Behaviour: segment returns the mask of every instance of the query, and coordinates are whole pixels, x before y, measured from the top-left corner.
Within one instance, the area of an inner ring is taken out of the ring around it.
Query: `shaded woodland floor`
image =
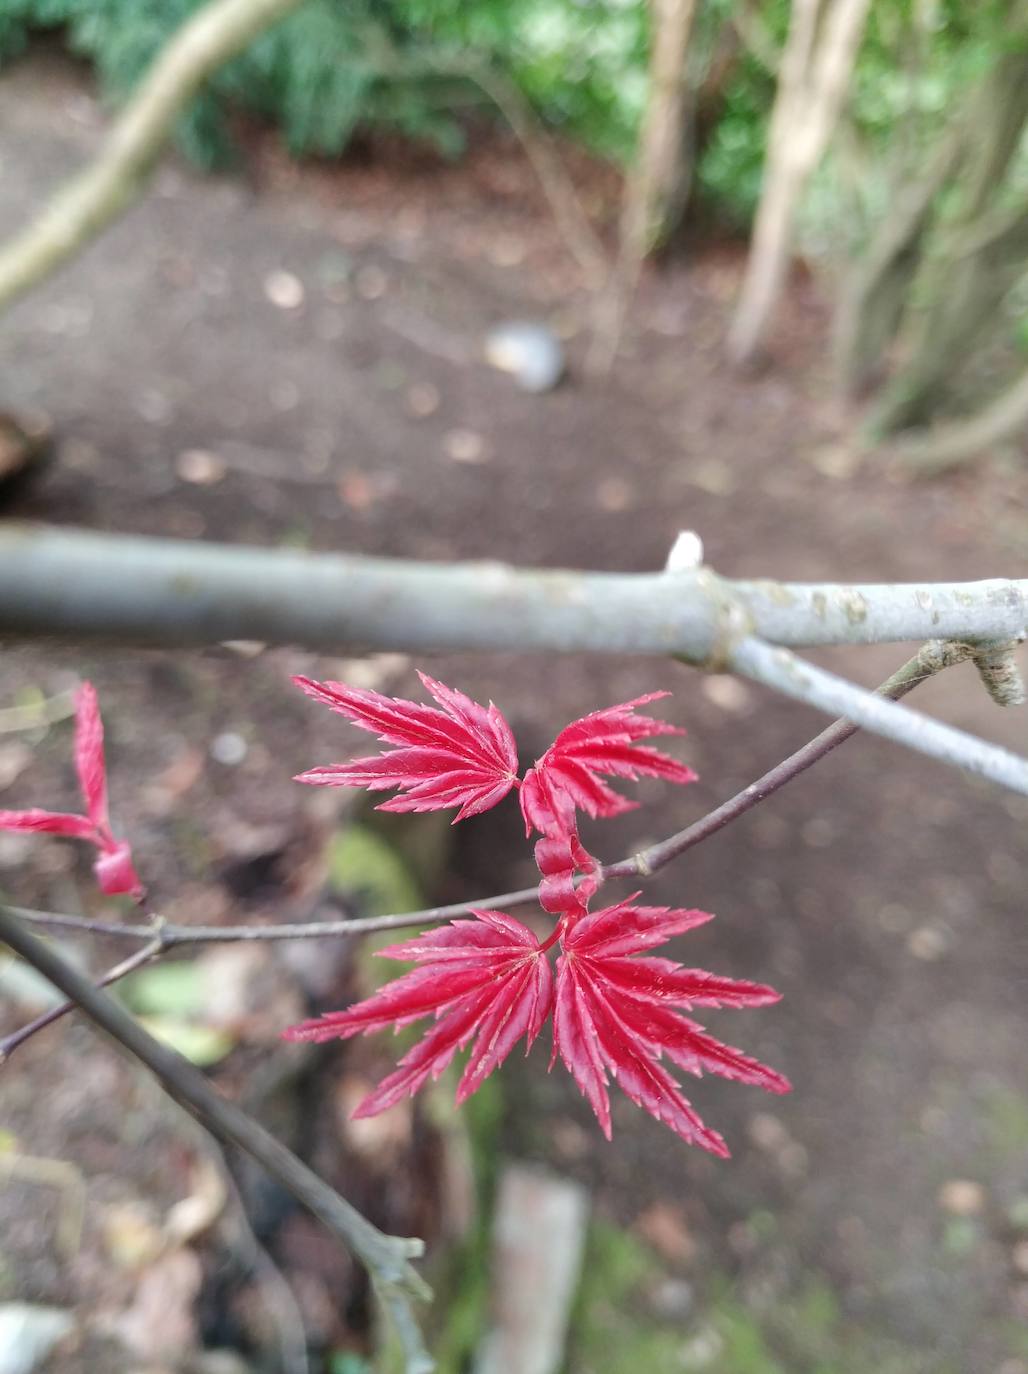
[[[494,143],[455,167],[415,160],[296,170],[261,139],[235,176],[207,180],[168,162],[144,204],[2,322],[0,403],[47,410],[60,436],[56,463],[8,515],[127,532],[431,558],[498,558],[525,564],[636,570],[659,568],[678,529],[696,528],[721,573],[815,580],[946,580],[1022,574],[1028,557],[1028,466],[988,460],[933,485],[908,485],[854,455],[830,398],[823,313],[812,285],[799,284],[783,313],[772,370],[754,381],[730,376],[719,351],[742,260],[736,244],[713,245],[645,280],[615,373],[603,384],[583,377],[585,294],[515,146]],[[730,1164],[704,1158],[622,1100],[608,1146],[564,1075],[545,1076],[542,1052],[504,1070],[501,1150],[585,1180],[599,1213],[651,1246],[663,1271],[695,1289],[678,1342],[651,1367],[735,1374],[866,1370],[1023,1374],[1028,1370],[1028,910],[1028,803],[861,736],[648,886],[647,899],[714,910],[720,917],[679,947],[685,962],[775,983],[785,999],[764,1013],[711,1016],[711,1028],[790,1074],[797,1090],[784,1100],[709,1079],[695,1085],[695,1103],[734,1147]],[[51,696],[85,674],[96,682],[108,721],[114,801],[162,912],[195,921],[308,911],[325,877],[319,844],[338,815],[288,780],[298,770],[343,754],[353,737],[288,686],[290,672],[343,676],[339,662],[296,651],[175,653],[5,645],[1,702],[33,688]],[[20,1156],[72,1161],[88,1200],[83,1240],[63,1257],[52,1236],[61,1203],[25,1171],[0,1186],[0,1294],[108,1313],[108,1334],[147,1326],[146,1275],[170,1259],[147,1251],[146,1226],[194,1185],[202,1148],[148,1087],[80,1025],[67,1024],[31,1043],[0,1077],[0,1134]],[[641,786],[642,809],[594,839],[605,858],[679,828],[759,774],[821,728],[819,717],[750,686],[663,662],[469,654],[432,660],[430,672],[502,707],[536,753],[569,718],[661,686],[674,690],[667,715],[690,730],[683,749],[702,781],[681,793]],[[372,1146],[397,1169],[353,1182],[335,1156],[343,1105],[363,1072],[378,1073],[389,1045],[338,1055],[307,1097],[288,1096],[275,1036],[314,985],[303,955],[289,955],[287,980],[260,961],[231,975],[247,985],[218,1081],[262,1109],[383,1224],[440,1231],[439,1164],[415,1118]],[[11,231],[96,146],[104,121],[86,83],[65,63],[24,63],[0,79],[0,230]],[[532,880],[531,855],[508,808],[460,828],[429,896],[478,896]],[[547,317],[567,336],[573,375],[551,396],[526,396],[481,360],[482,335],[496,320]],[[0,883],[17,900],[64,910],[89,907],[88,873],[67,849],[0,835]],[[22,737],[0,738],[2,805],[70,803],[69,731],[50,730],[33,759]],[[253,1223],[297,1288],[308,1325],[341,1291],[337,1251],[318,1262],[316,1228],[296,1216]],[[1014,748],[1025,748],[1025,712],[1000,713],[964,667],[919,690],[917,705]],[[232,1345],[253,1314],[217,1322],[232,1263],[191,1266],[182,1250],[156,1288],[202,1297],[204,1339]],[[735,1323],[768,1313],[824,1329],[806,1345],[769,1323],[764,1354],[742,1356],[723,1322],[726,1290]],[[821,655],[868,685],[888,675],[903,653],[886,648]],[[377,663],[377,685],[404,695],[417,690],[409,663]],[[119,1368],[109,1346],[85,1343],[62,1368]],[[602,1374],[584,1345],[568,1369]],[[5,1030],[23,1014],[8,996],[0,1010]],[[350,976],[330,960],[326,993]]]

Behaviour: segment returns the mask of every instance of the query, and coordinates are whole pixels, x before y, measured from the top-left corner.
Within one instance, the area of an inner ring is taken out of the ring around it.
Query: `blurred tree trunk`
[[[621,222],[621,254],[625,263],[639,263],[664,241],[684,207],[691,170],[685,127],[688,112],[687,91],[687,55],[697,7],[696,0],[650,0],[651,28],[648,99],[638,145],[634,169],[628,181]]]
[[[954,131],[950,131],[931,159],[925,175],[912,181],[906,166],[903,186],[894,187],[893,211],[883,219],[864,256],[850,272],[841,289],[834,320],[834,346],[836,374],[840,393],[852,401],[884,375],[884,359],[903,318],[912,284],[921,264],[924,242],[936,212],[937,196],[955,170],[961,145]]]
[[[807,180],[816,167],[833,132],[848,89],[869,6],[869,0],[794,0],[787,39],[781,58],[778,88],[770,123],[763,184],[743,286],[728,337],[729,356],[739,365],[749,363],[757,356],[785,282],[791,255],[793,220]]]
[[[1022,437],[1028,430],[1028,372],[1024,372],[1012,385],[974,414],[925,431],[913,431],[908,437],[904,436],[890,446],[890,453],[906,466],[924,475],[935,474],[973,458],[989,448]]]
[[[687,125],[692,113],[688,93],[687,59],[698,0],[650,0],[651,26],[648,95],[633,168],[626,182],[619,231],[618,258],[604,290],[597,295],[592,314],[592,336],[585,367],[591,375],[605,376],[611,368],[619,346],[625,319],[645,259],[666,240],[684,208],[692,175],[691,138],[687,138]]]
[[[1006,52],[969,99],[958,177],[962,200],[954,218],[947,224],[917,280],[917,295],[922,304],[912,329],[909,357],[889,384],[868,425],[877,437],[930,421],[950,393],[952,381],[967,360],[972,347],[1000,315],[1002,303],[1012,287],[1024,276],[1028,257],[1028,201],[1005,207],[1001,200],[1009,168],[1028,121],[1028,2],[1017,5],[1018,32],[1010,33]],[[913,272],[905,283],[909,293]]]
[[[688,145],[685,153],[686,169],[690,180],[709,145],[725,108],[726,95],[744,52],[743,38],[737,26],[729,19],[722,25],[705,72],[693,98],[694,111],[690,126],[687,118],[685,136]],[[688,186],[682,200],[688,202]]]

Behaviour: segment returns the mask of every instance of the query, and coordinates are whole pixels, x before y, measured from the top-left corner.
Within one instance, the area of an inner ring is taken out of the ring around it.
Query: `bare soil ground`
[[[49,411],[60,435],[56,463],[8,515],[92,528],[439,559],[474,558],[624,570],[658,568],[680,527],[701,531],[711,565],[728,574],[819,580],[957,579],[1023,574],[1028,548],[1028,466],[996,458],[930,485],[908,485],[854,454],[830,399],[824,312],[810,283],[799,283],[782,313],[772,370],[748,381],[727,372],[719,348],[742,260],[737,245],[711,245],[644,281],[616,371],[602,384],[583,377],[585,292],[516,148],[499,140],[455,166],[413,161],[297,170],[263,140],[234,178],[203,179],[169,160],[143,204],[2,322],[2,404]],[[765,1308],[820,1283],[837,1296],[848,1347],[794,1369],[894,1368],[1012,1374],[1028,1371],[1028,1257],[1023,1226],[1028,1203],[1028,806],[872,738],[860,738],[652,883],[647,898],[720,913],[679,952],[686,962],[775,983],[785,1000],[765,1013],[711,1018],[715,1029],[791,1075],[797,1090],[782,1100],[713,1080],[695,1085],[695,1101],[735,1150],[728,1165],[690,1151],[623,1101],[608,1146],[564,1077],[545,1077],[541,1053],[508,1072],[503,1148],[588,1180],[600,1212],[637,1231],[698,1288],[716,1270]],[[288,673],[339,674],[339,664],[297,651],[179,653],[7,644],[0,695],[6,704],[31,687],[51,696],[84,674],[96,682],[108,721],[115,806],[163,911],[181,918],[238,920],[256,909],[305,910],[318,886],[315,839],[325,818],[290,775],[340,755],[352,738],[288,686]],[[0,1130],[16,1156],[70,1162],[87,1195],[85,1234],[63,1258],[53,1238],[61,1197],[29,1165],[0,1185],[0,1296],[77,1305],[147,1324],[143,1279],[166,1208],[193,1190],[202,1149],[153,1091],[79,1025],[66,1024],[29,1045],[0,1076]],[[755,688],[659,662],[512,655],[449,656],[428,665],[433,674],[504,707],[530,754],[571,717],[660,686],[674,689],[667,714],[690,731],[684,750],[703,780],[680,794],[641,787],[642,810],[594,839],[605,857],[680,827],[763,771],[821,727],[818,717]],[[19,66],[0,80],[0,231],[13,230],[97,145],[104,119],[81,76],[48,58]],[[498,319],[548,317],[567,336],[573,375],[553,395],[528,397],[481,361],[481,336]],[[462,828],[441,895],[480,895],[531,879],[530,858],[510,808]],[[0,836],[3,889],[23,903],[89,909],[88,873],[65,848]],[[2,805],[71,804],[68,729],[50,731],[31,757],[21,736],[0,737]],[[1001,713],[962,668],[921,690],[918,706],[1023,750],[1025,712]],[[245,1097],[302,993],[275,984],[277,1001],[251,1011],[222,1081]],[[296,1219],[276,1255],[299,1286],[308,1324],[326,1293],[314,1229]],[[381,1176],[364,1198],[384,1222],[418,1215],[417,1187]],[[897,665],[895,649],[824,656],[868,685]],[[181,1258],[159,1278],[187,1314],[202,1281]],[[283,1107],[285,1133],[306,1138],[327,1109],[306,1098]],[[288,888],[261,885],[259,856],[292,847]],[[67,1367],[116,1368],[110,1349],[86,1346]],[[212,1344],[232,1344],[247,1315],[203,1326]],[[388,690],[414,692],[412,668],[401,662],[381,670]],[[311,1151],[346,1190],[327,1135]],[[337,1105],[357,1069],[332,1060]],[[8,994],[0,1014],[5,1030],[25,1013]],[[201,1284],[212,1311],[217,1290],[210,1261]],[[738,1374],[742,1360],[704,1367]]]

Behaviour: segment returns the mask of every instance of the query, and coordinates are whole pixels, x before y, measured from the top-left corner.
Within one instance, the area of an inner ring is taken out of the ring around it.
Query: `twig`
[[[1028,579],[955,584],[839,585],[730,580],[706,568],[653,574],[619,574],[519,569],[496,563],[441,564],[92,534],[27,526],[0,528],[0,633],[103,638],[167,644],[201,644],[241,639],[340,650],[345,645],[409,650],[478,649],[613,652],[672,655],[698,667],[735,670],[828,712],[851,714],[870,730],[1023,791],[1028,785],[1028,762],[934,722],[875,700],[868,692],[773,651],[769,644],[793,647],[945,638],[978,645],[1024,638],[1028,621]]]
[[[349,1247],[367,1267],[380,1300],[389,1313],[404,1347],[406,1374],[429,1374],[434,1367],[423,1346],[411,1306],[411,1298],[428,1299],[430,1290],[408,1261],[424,1253],[421,1240],[393,1237],[378,1230],[276,1139],[238,1107],[221,1097],[186,1059],[153,1038],[105,992],[97,988],[54,949],[29,932],[10,909],[0,905],[0,940],[57,987],[123,1050],[150,1070],[165,1091],[191,1114],[221,1143],[243,1149]]]
[[[418,923],[436,923],[466,915],[471,907],[484,905],[513,906],[524,905],[537,899],[538,887],[532,887],[471,902],[432,907],[413,913],[355,919],[289,924],[236,926],[193,926],[162,923],[162,951],[198,944],[288,940],[361,935],[395,929],[403,929]],[[17,916],[28,924],[80,933],[130,939],[146,939],[153,935],[155,925],[101,922],[88,918],[17,907],[11,907]]]
[[[860,726],[840,718],[805,745],[727,801],[685,829],[651,846],[632,857],[604,867],[604,878],[646,877],[662,868],[748,811],[819,761],[858,731]],[[932,640],[875,690],[878,695],[897,700],[942,669],[966,660],[972,654],[968,646]]]
[[[33,1035],[51,1025],[72,1010],[76,1004],[71,1001],[66,1001],[52,1008],[21,1028],[0,1040],[0,1068],[8,1060],[12,1053]],[[111,969],[98,980],[96,986],[105,987],[119,980],[140,968],[165,949],[161,938],[154,938]]]
[[[831,713],[840,713],[863,727],[914,750],[979,775],[1023,795],[1028,795],[1028,759],[871,693],[798,658],[786,649],[773,647],[749,635],[733,647],[729,659],[737,671],[788,696]]]
[[[211,73],[247,46],[253,38],[298,6],[302,0],[214,0],[189,18],[160,52],[111,129],[96,160],[62,188],[27,227],[0,249],[0,310],[70,259],[135,199],[178,113]]]
[[[556,223],[569,249],[583,270],[588,285],[595,287],[605,280],[610,270],[609,260],[602,241],[589,220],[573,183],[568,175],[548,133],[541,125],[531,105],[514,82],[486,62],[468,64],[466,75],[496,106],[521,144],[549,204]]]

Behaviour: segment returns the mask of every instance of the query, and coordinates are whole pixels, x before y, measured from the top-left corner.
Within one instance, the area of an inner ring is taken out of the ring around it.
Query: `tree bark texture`
[[[1028,432],[1028,372],[1025,372],[1009,387],[974,414],[924,431],[914,431],[891,444],[889,452],[911,470],[927,476],[934,475],[978,456],[992,447],[1024,437]]]
[[[627,182],[621,227],[622,261],[639,263],[665,240],[684,204],[691,168],[686,165],[685,123],[689,112],[687,58],[697,7],[696,0],[650,0],[651,32],[649,71],[649,92],[633,169]]]
[[[894,188],[890,213],[881,221],[863,257],[851,269],[841,291],[835,314],[833,347],[838,388],[843,397],[853,401],[885,374],[885,359],[901,325],[912,285],[920,266],[926,237],[936,215],[938,194],[951,178],[961,150],[961,140],[952,129],[936,149],[923,176],[909,181],[910,167],[904,167],[903,185]]]
[[[969,97],[963,122],[962,151],[956,175],[962,198],[955,216],[939,233],[937,245],[909,285],[924,304],[911,326],[910,354],[893,379],[870,418],[869,429],[876,438],[930,422],[949,398],[954,377],[961,371],[977,341],[998,316],[1007,293],[1024,274],[1028,260],[1028,200],[1008,208],[999,203],[1010,166],[1028,120],[1028,3],[1018,5],[1009,33],[1008,49]]]
[[[794,0],[788,36],[781,60],[778,89],[770,122],[763,184],[744,281],[728,337],[729,356],[738,366],[753,362],[760,350],[787,277],[791,254],[794,219],[807,181],[825,151],[847,93],[869,6],[869,0]]]

